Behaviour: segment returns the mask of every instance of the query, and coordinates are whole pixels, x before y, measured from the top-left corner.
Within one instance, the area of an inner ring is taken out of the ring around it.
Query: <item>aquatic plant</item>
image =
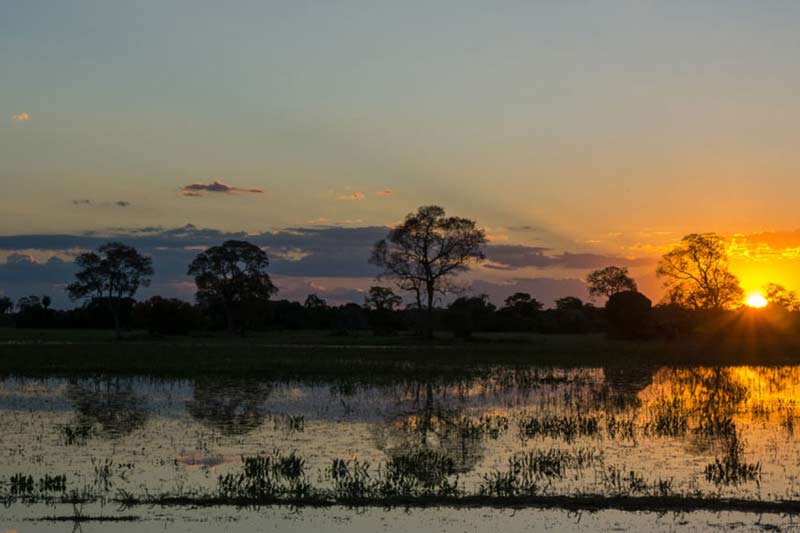
[[[682,398],[674,397],[670,399],[660,398],[651,408],[651,419],[645,426],[645,432],[659,436],[667,436],[674,437],[684,435],[688,429],[689,423],[689,411]]]
[[[523,417],[518,421],[519,435],[523,441],[529,439],[540,437],[560,438],[569,443],[581,436],[593,436],[597,434],[600,428],[599,417],[591,415],[566,415],[562,416],[552,415],[546,415],[541,417],[535,416]]]
[[[80,424],[74,425],[66,424],[60,427],[60,433],[62,441],[65,445],[85,445],[90,437],[95,434],[94,427],[88,424]]]
[[[305,460],[299,457],[295,452],[285,455],[275,449],[271,456],[262,455],[242,457],[243,471],[238,474],[229,474],[218,477],[218,486],[220,495],[225,498],[241,498],[254,499],[275,498],[283,496],[290,496],[294,498],[301,498],[308,497],[311,491],[311,484],[306,480],[305,471]]]
[[[760,484],[761,468],[760,462],[754,463],[749,463],[744,460],[746,442],[734,432],[725,440],[724,455],[715,457],[714,462],[707,465],[704,470],[706,480],[717,485],[736,485],[751,481]]]

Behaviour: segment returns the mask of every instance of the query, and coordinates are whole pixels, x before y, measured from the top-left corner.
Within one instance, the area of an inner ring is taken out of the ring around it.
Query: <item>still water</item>
[[[507,529],[545,529],[544,524],[558,524],[569,529],[670,529],[690,524],[706,527],[740,522],[756,528],[758,517],[740,513],[692,513],[672,516],[614,511],[575,514],[557,510],[447,509],[441,511],[326,508],[240,510],[231,506],[197,509],[149,507],[122,509],[108,501],[165,497],[208,498],[221,494],[221,478],[240,479],[246,457],[294,457],[308,490],[326,493],[333,501],[344,489],[332,466],[337,458],[353,473],[361,469],[377,481],[402,464],[414,483],[415,494],[466,496],[562,495],[731,497],[765,501],[798,500],[800,465],[800,367],[728,367],[612,369],[490,368],[480,375],[443,381],[370,384],[343,379],[330,382],[276,382],[239,379],[170,380],[138,377],[92,377],[69,379],[6,378],[0,382],[0,482],[6,507],[0,513],[0,530],[59,529],[59,523],[28,521],[76,513],[71,505],[43,503],[69,494],[90,500],[82,514],[135,516],[141,520],[158,520],[168,516],[185,526],[197,520],[209,525],[260,519],[286,530],[331,529],[391,530],[418,521],[420,530],[441,531],[440,520],[453,520],[457,530],[480,530],[481,520],[507,524]],[[96,530],[136,530],[136,523],[105,523]],[[791,527],[792,520],[784,516],[781,527]],[[520,512],[530,520],[515,520]]]

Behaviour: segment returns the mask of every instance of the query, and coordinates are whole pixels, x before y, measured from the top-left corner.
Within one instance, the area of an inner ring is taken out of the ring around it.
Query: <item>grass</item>
[[[406,335],[381,337],[364,334],[336,336],[326,332],[282,332],[260,333],[244,338],[230,338],[218,335],[152,338],[144,334],[131,334],[123,341],[114,341],[109,331],[0,329],[0,374],[32,376],[103,374],[185,377],[224,374],[302,379],[317,376],[343,376],[374,381],[382,379],[423,378],[451,375],[455,370],[464,376],[489,365],[532,366],[630,366],[671,365],[675,366],[752,364],[777,365],[800,363],[800,336],[777,336],[749,339],[722,337],[694,337],[677,341],[636,341],[610,340],[601,335],[484,334],[467,341],[443,337],[430,341]]]

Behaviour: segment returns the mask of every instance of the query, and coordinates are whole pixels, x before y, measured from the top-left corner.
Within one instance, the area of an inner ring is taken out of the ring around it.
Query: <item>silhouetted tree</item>
[[[368,309],[380,312],[384,311],[389,312],[393,312],[402,302],[402,298],[393,292],[390,288],[378,286],[374,286],[369,289],[368,294],[365,298],[365,306]]]
[[[41,307],[41,301],[39,297],[35,295],[29,295],[31,296],[22,297],[18,299],[17,304],[17,308],[20,312],[24,312],[30,309],[34,308]]]
[[[778,284],[772,283],[768,283],[765,288],[765,299],[770,303],[786,309],[790,311],[795,311],[800,310],[800,301],[794,291],[789,290]]]
[[[583,307],[583,302],[577,297],[568,296],[556,300],[555,302],[557,310],[561,311],[570,310],[581,310]]]
[[[625,291],[637,291],[637,286],[635,282],[628,274],[628,268],[613,266],[609,266],[604,268],[593,271],[587,276],[586,281],[590,295],[594,297],[604,297],[609,298],[615,294]]]
[[[0,299],[0,315],[4,315],[13,309],[14,305],[13,301],[7,296],[2,296]]]
[[[613,294],[608,300],[605,307],[608,324],[608,333],[610,337],[623,338],[638,338],[647,336],[650,330],[652,309],[652,303],[645,295],[635,291],[624,291]]]
[[[436,294],[444,295],[458,289],[454,282],[456,276],[469,268],[470,263],[484,258],[482,247],[486,241],[484,230],[477,229],[475,221],[458,217],[447,217],[443,208],[436,206],[423,206],[415,213],[408,214],[403,223],[391,229],[386,238],[376,243],[370,259],[380,270],[379,277],[393,280],[399,289],[413,293],[420,309],[424,298],[428,316],[426,328],[429,337],[433,337],[433,307]]]
[[[41,299],[41,304],[44,309],[49,309],[50,306],[52,302],[51,298],[47,295],[43,295]]]
[[[666,301],[694,309],[726,309],[740,304],[744,296],[737,277],[728,270],[728,257],[723,239],[714,233],[686,235],[675,248],[663,256],[657,267],[657,275],[664,280],[664,285],[667,290]]]
[[[312,309],[323,308],[327,307],[326,301],[315,294],[309,294],[305,300],[304,305],[305,309]]]
[[[219,302],[223,307],[228,333],[235,333],[238,320],[241,333],[244,332],[248,311],[252,303],[262,300],[268,300],[277,290],[266,271],[269,261],[266,253],[257,246],[245,241],[227,240],[220,246],[211,247],[197,256],[188,267],[188,275],[193,276],[198,289],[197,295],[198,301]]]
[[[89,252],[81,254],[77,257],[75,263],[81,270],[75,275],[76,281],[67,286],[67,292],[73,300],[91,297],[103,300],[108,306],[113,318],[116,338],[121,338],[120,323],[120,311],[123,300],[132,299],[140,286],[148,286],[153,273],[152,259],[139,253],[136,249],[118,242],[110,242],[100,247],[97,252]]]
[[[543,304],[535,299],[529,293],[517,292],[504,300],[504,307],[500,310],[506,314],[521,318],[532,318],[543,308]]]

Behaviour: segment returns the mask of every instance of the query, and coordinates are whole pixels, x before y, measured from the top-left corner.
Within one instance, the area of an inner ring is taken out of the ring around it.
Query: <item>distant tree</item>
[[[192,304],[178,299],[153,296],[147,300],[136,304],[133,309],[133,316],[134,324],[147,330],[150,334],[173,335],[183,335],[200,326],[200,317],[198,312]]]
[[[433,337],[433,313],[434,301],[437,294],[444,295],[460,289],[455,283],[455,276],[469,269],[469,263],[484,259],[482,248],[486,241],[484,230],[477,229],[475,221],[458,217],[447,217],[443,208],[436,206],[419,207],[418,212],[408,214],[403,223],[391,229],[386,238],[376,243],[370,259],[380,270],[378,278],[392,279],[400,290],[414,293],[418,307],[422,308],[424,300],[427,311],[427,336]]]
[[[89,297],[103,300],[107,305],[113,317],[116,338],[121,338],[120,321],[120,312],[123,301],[133,298],[140,286],[148,286],[153,273],[152,259],[139,253],[136,249],[118,242],[110,242],[100,247],[97,252],[89,252],[78,255],[75,262],[81,270],[75,275],[76,281],[67,286],[67,291],[71,299],[75,300]]]
[[[637,284],[628,274],[628,268],[613,266],[609,266],[604,268],[593,271],[587,276],[586,281],[590,295],[593,297],[604,297],[609,298],[615,294],[624,291],[637,291]]]
[[[4,315],[13,309],[14,305],[13,301],[7,296],[2,296],[0,299],[0,315]]]
[[[52,302],[51,298],[47,295],[43,295],[41,299],[41,304],[44,309],[49,309],[50,306]]]
[[[613,294],[608,300],[605,307],[606,315],[609,325],[609,336],[617,338],[637,338],[646,336],[649,332],[651,325],[652,303],[647,297],[637,291],[624,291]]]
[[[378,286],[374,286],[369,289],[368,295],[365,298],[365,307],[368,309],[380,312],[384,311],[393,312],[402,302],[402,298],[393,292],[390,288]]]
[[[29,309],[41,307],[41,301],[39,297],[35,295],[32,295],[19,298],[17,302],[17,308],[20,312],[24,312]]]
[[[568,296],[556,300],[555,302],[557,310],[561,311],[572,310],[579,310],[583,309],[583,302],[577,297]]]
[[[770,283],[765,286],[765,291],[764,295],[766,300],[770,303],[784,308],[790,311],[795,311],[800,310],[800,301],[794,291],[789,290],[778,284]]]
[[[743,292],[736,277],[728,270],[728,257],[724,241],[721,237],[713,233],[686,235],[677,246],[660,259],[657,269],[657,275],[664,280],[664,285],[667,290],[665,301],[694,309],[725,309],[739,305],[743,298]]]
[[[315,294],[309,294],[305,300],[304,305],[305,309],[316,309],[323,308],[327,307],[326,301]]]
[[[445,315],[445,325],[454,332],[456,336],[463,337],[470,337],[473,331],[486,327],[490,322],[495,311],[495,307],[489,300],[487,295],[484,294],[476,296],[460,297],[451,303]]]
[[[529,293],[517,292],[504,300],[504,307],[500,310],[512,315],[523,318],[529,318],[534,316],[543,308],[543,304],[535,299]]]
[[[235,240],[227,240],[220,246],[214,246],[199,254],[188,267],[188,275],[193,276],[198,289],[197,294],[198,301],[211,302],[219,302],[224,311],[228,333],[236,333],[237,321],[243,334],[248,312],[253,303],[270,299],[277,291],[266,270],[269,264],[268,255],[257,246],[248,242]]]

